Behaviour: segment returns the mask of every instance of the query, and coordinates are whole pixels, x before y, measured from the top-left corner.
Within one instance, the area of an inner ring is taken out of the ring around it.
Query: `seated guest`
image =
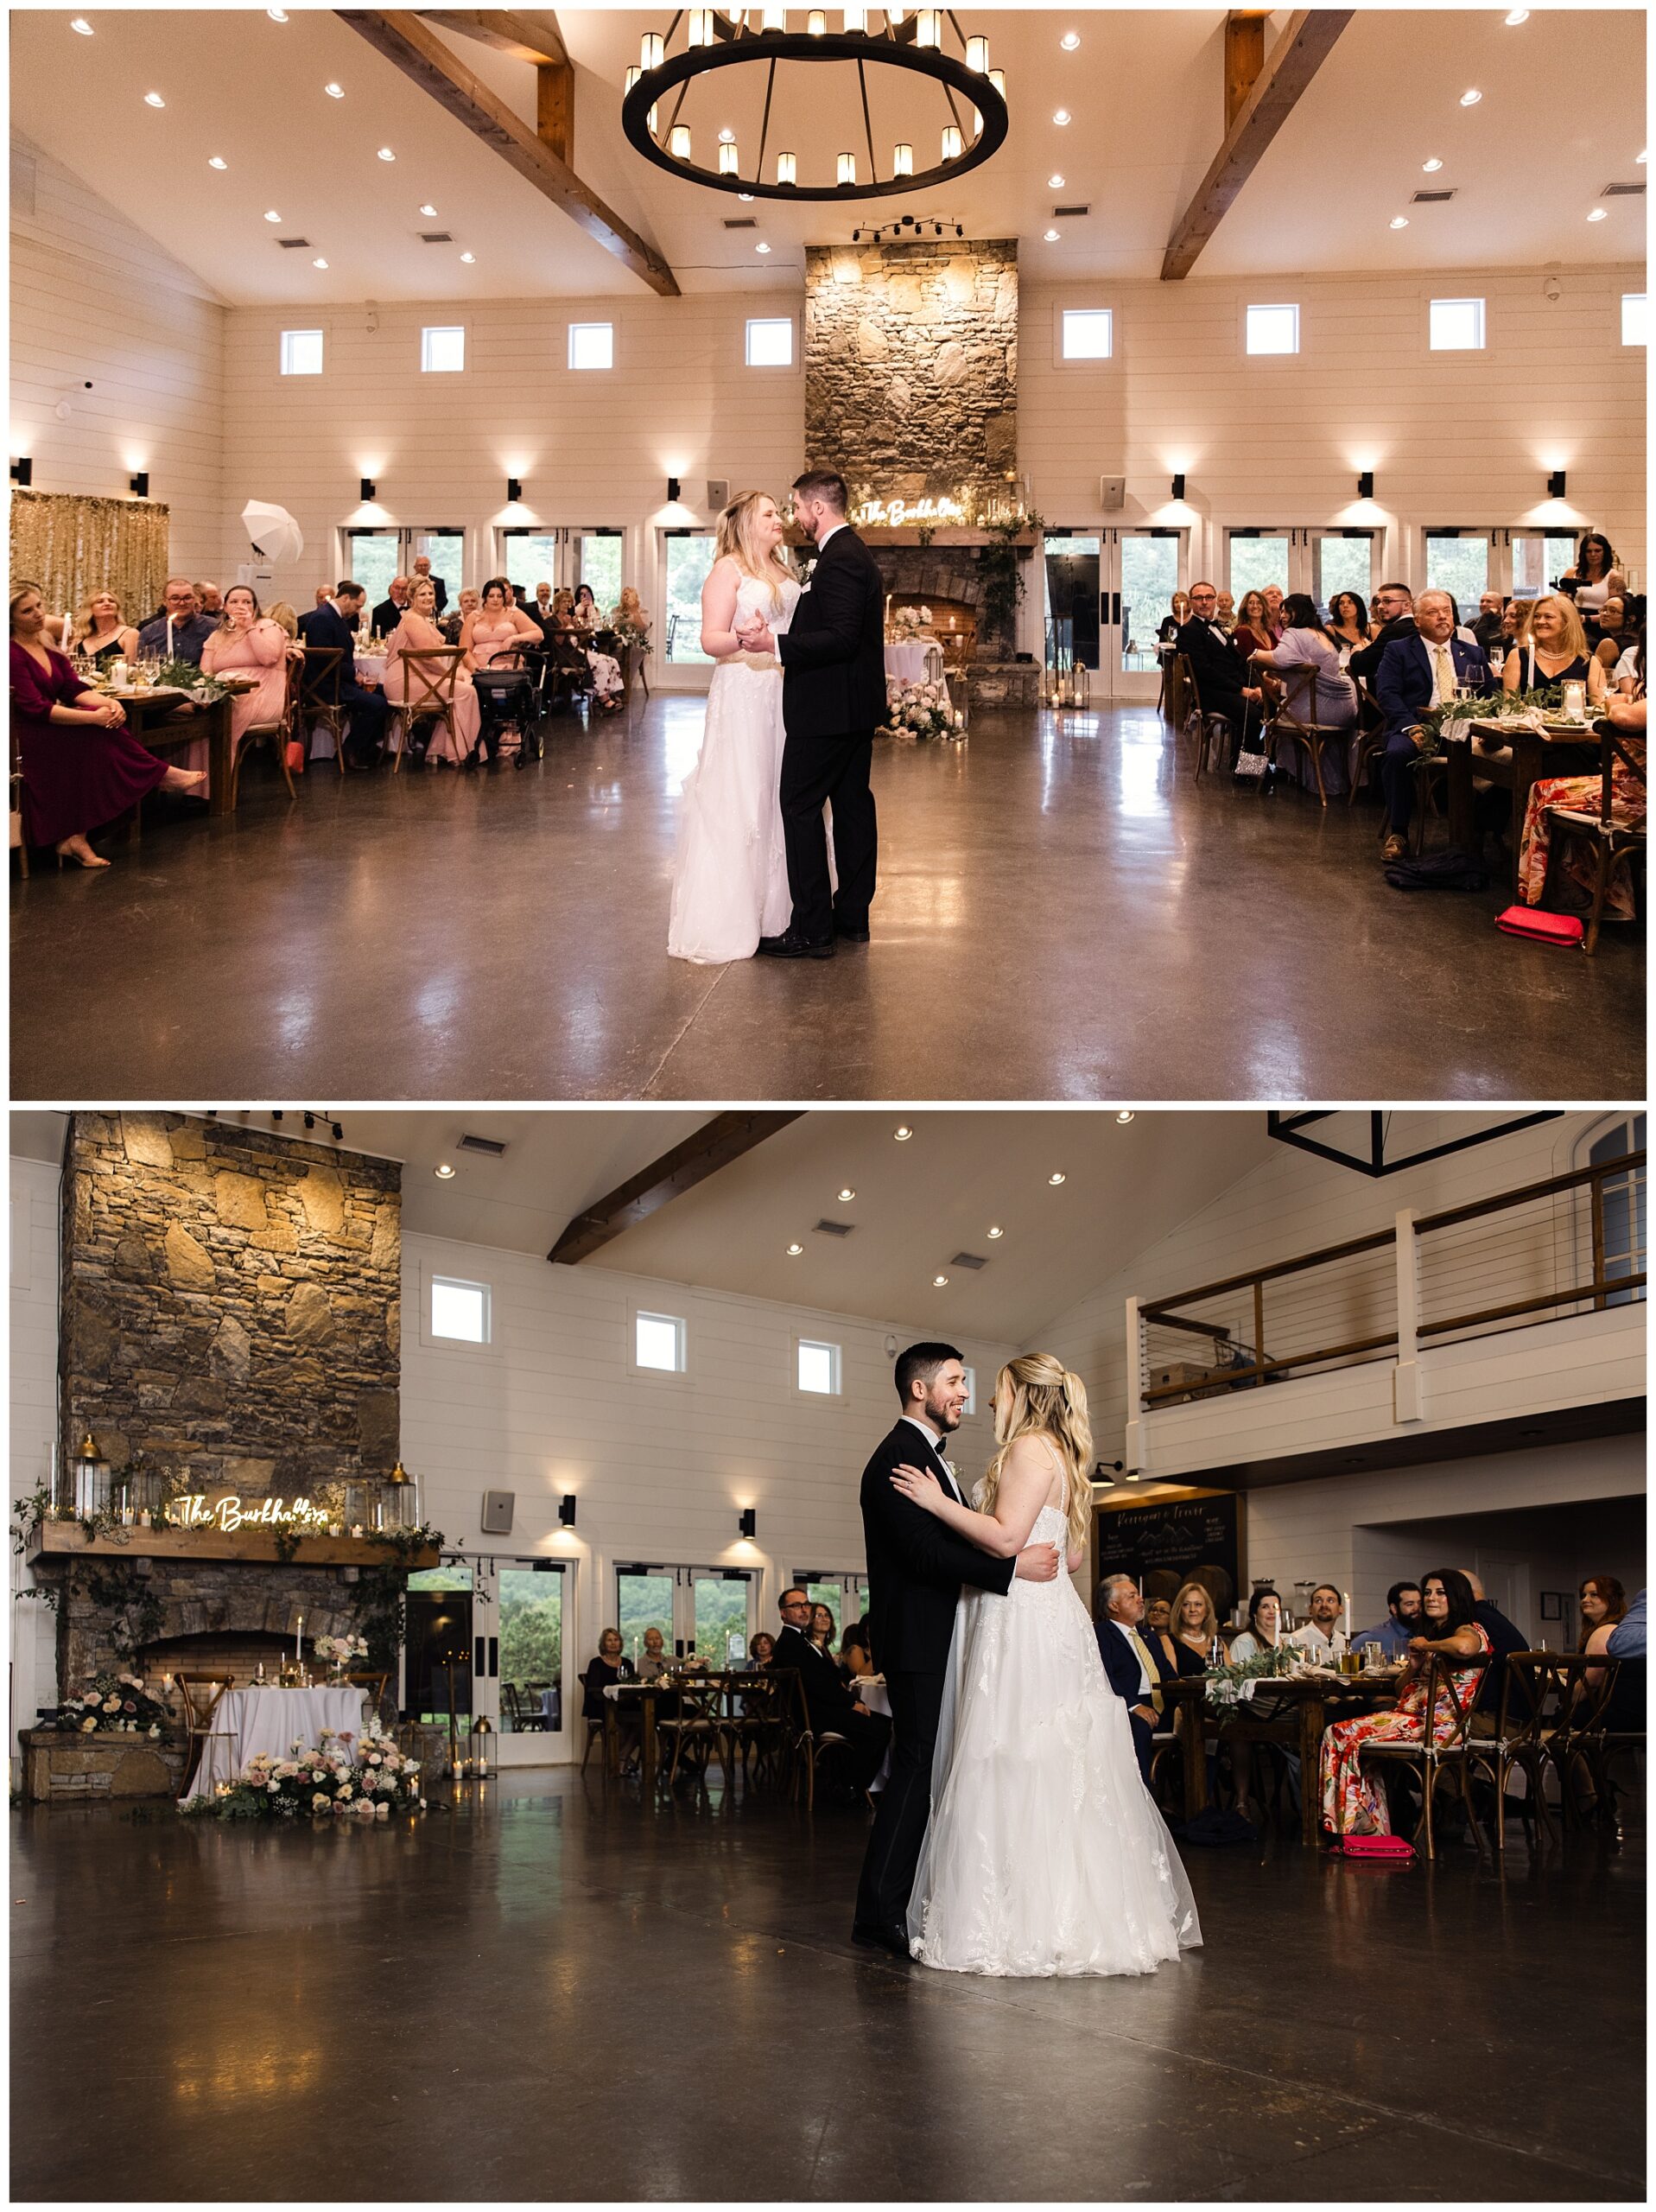
[[[1228,633],[1234,629],[1236,619],[1235,603],[1233,594],[1228,591],[1220,591],[1217,594],[1217,620]]]
[[[1415,605],[1413,634],[1398,636],[1385,646],[1374,690],[1385,721],[1386,741],[1381,763],[1381,781],[1387,810],[1388,832],[1382,850],[1387,861],[1405,855],[1414,795],[1414,764],[1418,756],[1413,733],[1423,714],[1464,692],[1493,690],[1494,682],[1482,651],[1454,637],[1453,605],[1449,593],[1435,589],[1423,593]],[[1349,666],[1354,671],[1362,656],[1354,655]],[[1516,665],[1514,655],[1507,659],[1508,672]]]
[[[1625,1615],[1627,1607],[1624,1588],[1618,1579],[1606,1574],[1587,1578],[1578,1587],[1578,1600],[1582,1625],[1577,1649],[1584,1653],[1589,1648],[1590,1638],[1601,1627],[1611,1630]]]
[[[487,581],[482,589],[482,604],[462,627],[460,642],[467,648],[473,667],[485,675],[500,662],[499,679],[490,678],[479,686],[486,712],[479,742],[479,759],[485,748],[521,760],[524,723],[530,717],[533,690],[517,656],[527,646],[539,651],[544,641],[539,624],[512,603],[508,579],[497,576]]]
[[[1191,618],[1177,632],[1176,650],[1188,659],[1203,713],[1221,715],[1240,739],[1244,725],[1247,703],[1246,669],[1217,619],[1217,595],[1212,582],[1200,582],[1190,588]]]
[[[1165,1598],[1157,1597],[1146,1600],[1144,1628],[1152,1634],[1158,1637],[1171,1630],[1171,1602]]]
[[[325,584],[316,587],[314,594],[314,605],[320,607],[329,601],[333,594],[331,587]]]
[[[1164,1707],[1158,1667],[1139,1629],[1145,1610],[1143,1599],[1132,1577],[1120,1573],[1107,1577],[1100,1587],[1095,1602],[1095,1637],[1111,1688],[1125,1701],[1136,1757],[1145,1784],[1149,1785],[1152,1742]]]
[[[1220,1732],[1229,1758],[1237,1805],[1246,1814],[1253,1795],[1253,1753],[1255,1746],[1234,1723],[1240,1721],[1259,1724],[1285,1719],[1292,1711],[1283,1694],[1273,1691],[1267,1683],[1257,1683],[1251,1696],[1240,1701]],[[1255,1588],[1249,1600],[1247,1625],[1231,1642],[1228,1657],[1232,1663],[1259,1656],[1284,1644],[1281,1600],[1273,1587]],[[1287,1769],[1290,1794],[1297,1808],[1299,1803],[1301,1762],[1298,1752],[1281,1744],[1270,1746]]]
[[[747,1664],[747,1671],[760,1672],[767,1670],[771,1664],[774,1654],[775,1640],[770,1632],[762,1630],[756,1633],[751,1643]]]
[[[831,1609],[825,1604],[818,1602],[813,1605],[810,1627],[809,1631],[811,1640],[820,1650],[831,1655],[835,1634],[835,1624]]]
[[[428,579],[432,584],[437,613],[441,616],[446,607],[447,598],[447,586],[442,577],[433,573],[429,556],[422,554],[415,557],[409,581],[410,591],[415,582]]]
[[[1527,639],[1529,620],[1533,610],[1534,601],[1531,599],[1515,598],[1508,601],[1502,611],[1501,649],[1508,654]]]
[[[1190,603],[1189,594],[1182,590],[1176,590],[1171,596],[1169,614],[1163,619],[1158,632],[1158,645],[1170,649],[1175,646],[1179,630],[1190,617]]]
[[[1363,597],[1351,590],[1335,593],[1330,602],[1328,629],[1341,653],[1342,665],[1348,662],[1352,652],[1364,649],[1368,642],[1368,614]]]
[[[39,586],[23,581],[15,585],[10,599],[12,736],[22,771],[22,832],[29,844],[45,846],[90,869],[108,867],[89,843],[89,835],[158,788],[195,794],[203,780],[200,774],[169,766],[149,753],[129,732],[120,702],[88,689],[65,657],[42,642],[46,608]]]
[[[576,627],[579,631],[589,634],[600,626],[600,614],[592,587],[584,582],[575,588],[572,611]]]
[[[1613,687],[1617,694],[1626,698],[1642,697],[1646,695],[1646,629],[1642,623],[1616,663],[1612,677]]]
[[[587,1722],[601,1727],[611,1707],[604,1694],[606,1688],[635,1679],[633,1668],[625,1656],[620,1630],[609,1627],[601,1633],[597,1653],[580,1678],[583,1689],[582,1716]],[[624,1751],[624,1766],[629,1768],[636,1762],[642,1719],[637,1709],[623,1703],[616,1714]]]
[[[123,621],[117,599],[112,592],[105,590],[92,594],[71,627],[72,645],[92,661],[102,663],[117,658],[135,658],[139,650],[139,632]]]
[[[1420,1616],[1420,1592],[1418,1585],[1410,1580],[1393,1584],[1387,1592],[1388,1618],[1375,1627],[1354,1632],[1350,1648],[1361,1654],[1370,1642],[1380,1644],[1383,1657],[1389,1662],[1402,1658],[1410,1637],[1417,1632]]]
[[[1589,709],[1602,703],[1607,690],[1607,670],[1591,655],[1579,613],[1566,597],[1552,593],[1535,601],[1523,644],[1507,656],[1501,680],[1506,691],[1542,690],[1549,692],[1555,703],[1562,701],[1561,687],[1564,682],[1583,682]]]
[[[1591,773],[1541,778],[1531,787],[1520,844],[1518,879],[1526,904],[1539,905],[1545,893],[1554,828],[1549,809],[1558,806],[1597,815],[1602,804],[1602,768]],[[1583,838],[1564,840],[1562,867],[1569,886],[1555,886],[1556,904],[1577,912],[1588,910],[1594,889],[1594,861]],[[1646,820],[1646,783],[1618,753],[1613,762],[1611,782],[1611,821],[1616,827],[1632,830]],[[1624,737],[1626,750],[1639,770],[1645,766],[1646,700],[1618,696],[1603,703],[1602,715]],[[1610,879],[1602,909],[1602,919],[1632,920],[1636,912],[1629,870],[1618,868]]]
[[[1230,633],[1231,645],[1246,662],[1253,652],[1269,651],[1276,642],[1263,594],[1257,590],[1250,590],[1243,594]]]
[[[1613,596],[1606,601],[1599,619],[1598,641],[1593,649],[1595,657],[1606,670],[1607,684],[1615,682],[1615,671],[1629,642],[1626,621],[1625,601],[1621,596]]]
[[[296,613],[291,603],[279,600],[267,610],[269,618],[281,628],[291,644],[296,642],[298,636],[298,625]]]
[[[224,596],[221,618],[203,648],[200,665],[205,674],[242,674],[257,678],[257,690],[234,696],[231,702],[232,762],[247,728],[280,722],[286,707],[288,638],[276,623],[263,616],[255,594],[251,586],[237,585]],[[203,741],[201,762],[187,760],[185,766],[206,766],[206,747]]]
[[[213,582],[198,581],[194,587],[198,605],[201,611],[217,620],[222,613],[225,602],[219,586]]]
[[[1646,1663],[1643,1656],[1614,1651],[1611,1645],[1617,1629],[1628,1615],[1623,1586],[1614,1576],[1596,1575],[1583,1582],[1578,1593],[1583,1628],[1577,1649],[1590,1656],[1614,1656],[1621,1660],[1602,1721],[1611,1733],[1643,1733],[1646,1728]],[[1574,1701],[1586,1718],[1596,1704],[1604,1675],[1603,1669],[1589,1667],[1575,1687]],[[1595,1810],[1595,1801],[1590,1796],[1578,1802],[1583,1811]]]
[[[1480,1688],[1471,1731],[1480,1735],[1493,1735],[1498,1722],[1506,1661],[1508,1655],[1528,1649],[1528,1640],[1486,1595],[1480,1577],[1471,1570],[1462,1570],[1473,1598],[1473,1619],[1488,1635],[1494,1656]],[[1527,1713],[1529,1704],[1525,1700],[1523,1708]]]
[[[1280,587],[1272,584],[1263,588],[1267,620],[1275,636],[1280,637],[1283,627],[1283,610],[1285,594]]]
[[[446,642],[452,645],[460,643],[466,625],[480,608],[479,594],[472,587],[462,588],[459,595],[455,609],[440,619],[439,626]]]
[[[869,1629],[866,1619],[850,1624],[844,1631],[841,1643],[841,1669],[848,1681],[854,1681],[872,1675],[873,1669]]]
[[[371,620],[372,632],[387,639],[398,626],[403,613],[410,603],[410,588],[409,577],[399,575],[390,581],[388,598],[375,607]]]
[[[1250,1597],[1246,1626],[1232,1641],[1228,1656],[1234,1662],[1261,1656],[1266,1650],[1277,1648],[1283,1639],[1280,1596],[1272,1587],[1257,1587]]]
[[[1254,670],[1268,669],[1284,677],[1284,709],[1291,715],[1337,729],[1351,729],[1357,722],[1358,703],[1355,686],[1342,667],[1339,644],[1322,622],[1315,603],[1307,594],[1292,594],[1282,602],[1283,632],[1276,645],[1253,651],[1249,657]],[[1322,788],[1326,796],[1343,795],[1348,782],[1343,747],[1336,744],[1324,751]],[[1310,755],[1304,746],[1295,745],[1295,771],[1303,787],[1316,789],[1317,779]]]
[[[1218,1643],[1223,1655],[1218,1614],[1210,1594],[1202,1584],[1191,1580],[1182,1586],[1173,1603],[1171,1630],[1158,1638],[1167,1671],[1181,1677],[1205,1673],[1214,1660],[1214,1646]]]
[[[1310,1620],[1286,1637],[1287,1643],[1315,1663],[1329,1665],[1348,1647],[1341,1624],[1342,1593],[1334,1585],[1324,1583],[1312,1592],[1310,1602]]]
[[[783,1625],[776,1641],[773,1664],[777,1669],[791,1669],[799,1675],[810,1727],[819,1736],[828,1732],[845,1738],[857,1788],[866,1790],[883,1764],[890,1738],[890,1722],[883,1716],[871,1713],[843,1683],[831,1654],[820,1649],[809,1634],[814,1610],[807,1592],[795,1586],[783,1592],[779,1605]]]
[[[1407,585],[1393,582],[1382,584],[1375,593],[1374,603],[1374,635],[1369,644],[1353,652],[1347,664],[1348,672],[1355,680],[1374,684],[1386,646],[1397,639],[1414,634],[1413,597]]]
[[[1488,655],[1503,645],[1503,606],[1500,593],[1486,591],[1480,595],[1479,614],[1471,626],[1474,639]]]
[[[642,1652],[636,1667],[637,1678],[641,1681],[650,1681],[669,1670],[669,1663],[665,1654],[663,1634],[660,1628],[651,1626],[644,1631]]]
[[[299,620],[300,636],[306,646],[338,649],[341,656],[320,695],[348,710],[348,734],[345,747],[346,764],[364,769],[372,766],[384,738],[389,714],[384,696],[358,680],[355,669],[355,638],[366,596],[362,586],[349,579],[341,580],[329,600]]]
[[[143,655],[165,658],[169,651],[168,626],[171,622],[170,652],[172,658],[199,666],[204,645],[216,626],[217,617],[206,615],[199,608],[194,584],[188,579],[174,576],[167,581],[162,613],[141,628],[138,648]]]
[[[436,623],[435,596],[431,578],[421,578],[412,588],[411,601],[388,637],[386,644],[385,696],[391,705],[401,706],[409,699],[428,701],[426,715],[416,721],[428,734],[412,742],[411,752],[431,767],[446,763],[465,767],[474,764],[480,726],[480,705],[465,661],[456,668],[453,688],[453,728],[431,713],[425,682],[446,689],[446,662],[405,662],[404,652],[418,652],[443,647],[443,636]]]
[[[1452,1568],[1431,1572],[1422,1579],[1423,1633],[1411,1638],[1405,1652],[1409,1672],[1402,1680],[1395,1709],[1334,1723],[1324,1732],[1320,1764],[1322,1819],[1324,1832],[1335,1836],[1391,1833],[1389,1808],[1380,1777],[1361,1768],[1360,1753],[1365,1744],[1421,1738],[1430,1658],[1436,1653],[1451,1661],[1475,1662],[1492,1650],[1488,1633],[1474,1619],[1474,1596],[1464,1574]],[[1453,1682],[1454,1704],[1441,1689],[1429,1723],[1432,1741],[1442,1744],[1453,1738],[1476,1682],[1470,1672]]]
[[[1645,1658],[1646,1648],[1646,1590],[1641,1589],[1636,1594],[1621,1621],[1610,1627],[1605,1648],[1611,1656],[1619,1658]]]
[[[551,617],[552,588],[549,582],[542,581],[535,586],[535,601],[532,607],[526,606],[526,610],[542,626],[543,633]]]
[[[572,666],[581,672],[584,688],[589,689],[594,706],[605,714],[621,710],[623,687],[619,664],[613,658],[593,648],[581,632],[574,611],[574,594],[566,588],[555,593],[553,603],[555,660],[558,665]]]

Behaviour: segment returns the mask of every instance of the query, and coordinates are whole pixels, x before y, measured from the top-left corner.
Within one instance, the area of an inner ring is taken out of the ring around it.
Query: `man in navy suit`
[[[1126,1703],[1134,1749],[1145,1785],[1149,1784],[1152,1740],[1163,1710],[1159,1666],[1152,1646],[1139,1633],[1145,1606],[1140,1592],[1130,1576],[1120,1573],[1107,1578],[1099,1591],[1095,1634],[1110,1687]]]
[[[308,646],[340,648],[341,658],[322,695],[335,701],[349,713],[349,732],[345,749],[348,765],[371,768],[384,734],[389,709],[382,695],[362,685],[354,673],[355,632],[366,598],[362,586],[347,579],[339,582],[332,596],[297,620],[301,640]]]
[[[1382,787],[1389,815],[1383,856],[1388,862],[1405,855],[1413,799],[1413,765],[1418,754],[1412,734],[1424,712],[1463,692],[1490,692],[1495,685],[1482,649],[1456,639],[1454,603],[1448,592],[1433,589],[1422,593],[1414,606],[1415,634],[1398,638],[1386,646],[1374,682],[1375,696],[1385,717],[1386,747],[1381,763]]]

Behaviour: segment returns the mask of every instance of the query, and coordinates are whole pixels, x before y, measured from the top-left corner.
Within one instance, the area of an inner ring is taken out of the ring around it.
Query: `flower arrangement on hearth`
[[[946,686],[941,682],[927,681],[905,684],[890,678],[886,721],[881,734],[911,742],[965,737],[967,719],[962,712],[950,709]]]
[[[354,1662],[366,1660],[369,1646],[365,1637],[353,1632],[339,1637],[320,1637],[315,1639],[314,1649],[318,1658],[333,1665],[337,1672],[342,1672]]]
[[[892,609],[890,623],[891,642],[913,641],[930,627],[932,618],[930,607],[924,606],[904,605]]]
[[[84,1690],[60,1700],[54,1724],[56,1729],[89,1734],[96,1732],[135,1734],[159,1739],[172,1719],[167,1708],[149,1694],[139,1676],[104,1673],[97,1675]]]
[[[330,1747],[319,1751],[295,1741],[285,1758],[261,1752],[250,1759],[237,1779],[212,1796],[196,1795],[182,1808],[185,1816],[232,1820],[384,1820],[399,1800],[412,1808],[422,1806],[418,1764],[372,1726],[354,1742],[345,1735],[330,1738]]]

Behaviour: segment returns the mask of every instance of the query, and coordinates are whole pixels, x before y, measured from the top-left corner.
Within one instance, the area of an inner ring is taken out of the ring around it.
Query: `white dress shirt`
[[[1314,1623],[1309,1622],[1282,1640],[1313,1658],[1325,1663],[1346,1651],[1347,1642],[1342,1630],[1336,1624],[1331,1637],[1327,1635]]]
[[[848,527],[848,523],[842,521],[831,527],[817,543],[817,552],[819,556],[825,549],[831,537],[840,530]]]
[[[924,1438],[941,1471],[947,1491],[955,1501],[963,1504],[968,1503],[949,1468],[942,1441],[928,1424],[914,1416],[904,1414],[899,1418],[917,1428]]]

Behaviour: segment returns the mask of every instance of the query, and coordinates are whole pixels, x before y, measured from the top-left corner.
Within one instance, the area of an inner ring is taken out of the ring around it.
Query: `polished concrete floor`
[[[1506,894],[1396,893],[1381,879],[1373,808],[1320,810],[1296,790],[1268,799],[1222,777],[1194,785],[1188,750],[1149,708],[1080,716],[982,715],[964,747],[878,747],[882,870],[872,943],[827,963],[688,967],[664,953],[678,795],[701,739],[701,702],[659,696],[623,721],[554,724],[545,762],[484,777],[308,774],[292,804],[262,763],[249,770],[238,817],[156,823],[103,874],[47,871],[13,889],[12,1097],[21,1099],[661,1099],[1553,1100],[1643,1096],[1643,925],[1610,928],[1594,961],[1509,940],[1493,926]]]
[[[850,1944],[847,1923],[865,1826],[851,1811],[708,1796],[645,1813],[633,1787],[563,1773],[491,1783],[491,1799],[360,1834],[196,1827],[155,1810],[36,1808],[13,1815],[13,2196],[28,2201],[574,2200],[1643,2201],[1643,1849],[1583,1847],[1534,1866],[1520,1844],[1498,1873],[1467,1847],[1406,1872],[1328,1860],[1294,1846],[1187,1853],[1206,1946],[1145,1980],[1007,1982],[939,1974]]]

